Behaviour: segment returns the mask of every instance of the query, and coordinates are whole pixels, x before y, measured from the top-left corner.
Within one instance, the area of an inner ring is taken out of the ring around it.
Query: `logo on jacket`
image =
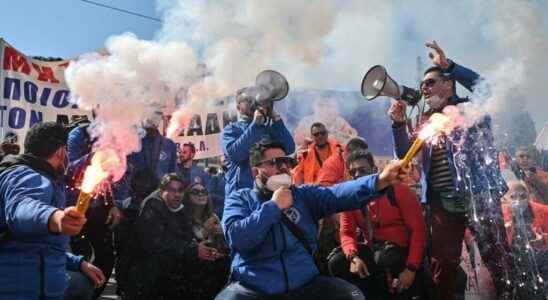
[[[286,209],[282,212],[294,223],[297,224],[299,221],[301,216],[299,211],[294,207],[291,207]]]
[[[161,160],[162,161],[167,159],[167,153],[165,151],[161,151],[159,155],[159,160]]]

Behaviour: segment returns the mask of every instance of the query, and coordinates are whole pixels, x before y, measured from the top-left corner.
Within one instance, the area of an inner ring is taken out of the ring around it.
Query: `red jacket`
[[[535,233],[542,236],[543,241],[539,244],[533,244],[533,247],[538,250],[548,250],[548,205],[537,203],[529,200],[529,206],[531,207],[533,214],[533,223],[531,224],[532,230]],[[509,243],[511,244],[512,242],[513,233],[512,214],[509,201],[502,202],[502,208],[505,226]]]
[[[397,206],[392,206],[386,194],[377,200],[371,201],[368,205],[368,209],[373,229],[374,240],[389,241],[403,247],[409,247],[409,252],[407,260],[407,266],[413,269],[418,269],[421,263],[426,242],[426,225],[422,214],[422,210],[418,199],[408,186],[400,184],[394,186],[395,196]],[[340,220],[341,224],[340,232],[343,251],[347,256],[352,254],[357,253],[356,229],[359,227],[363,233],[364,237],[368,244],[370,243],[367,233],[368,232],[365,218],[361,210],[342,212]]]

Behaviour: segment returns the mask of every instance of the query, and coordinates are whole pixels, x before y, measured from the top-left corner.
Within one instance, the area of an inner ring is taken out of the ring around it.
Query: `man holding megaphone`
[[[295,143],[290,133],[285,126],[280,116],[274,109],[274,102],[281,100],[288,94],[289,86],[285,77],[276,71],[265,70],[258,75],[254,86],[247,87],[237,90],[235,97],[238,114],[238,121],[230,124],[225,127],[222,134],[221,143],[225,158],[225,164],[227,168],[225,191],[227,198],[233,190],[253,187],[253,179],[249,162],[249,151],[252,145],[264,138],[275,139],[283,142],[285,153],[293,153],[295,149]]]
[[[448,136],[443,135],[437,145],[425,145],[422,150],[421,198],[423,203],[429,204],[431,212],[431,236],[433,264],[437,265],[441,270],[438,280],[440,299],[454,299],[455,287],[465,228],[469,227],[476,237],[482,258],[490,272],[498,295],[497,299],[507,299],[510,290],[509,269],[511,265],[503,224],[500,201],[507,188],[497,163],[482,163],[486,157],[497,157],[492,137],[490,119],[487,117],[469,128],[459,128],[452,134]],[[456,95],[455,82],[459,83],[469,91],[473,90],[480,77],[476,72],[459,65],[448,59],[439,45],[434,41],[425,45],[433,50],[429,55],[434,65],[426,70],[420,87],[420,91],[430,109],[421,117],[426,121],[434,112],[441,112],[447,106],[467,102],[470,98],[461,98]],[[396,155],[402,158],[410,148],[411,138],[406,129],[405,105],[404,101],[399,101],[391,105],[388,113],[393,122],[393,130]],[[471,208],[472,194],[476,208],[473,215]],[[466,173],[467,181],[461,179]]]

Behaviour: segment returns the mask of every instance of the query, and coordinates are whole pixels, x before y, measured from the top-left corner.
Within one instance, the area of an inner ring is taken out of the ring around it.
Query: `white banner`
[[[69,103],[69,91],[64,78],[64,72],[70,60],[63,60],[48,62],[30,58],[18,51],[2,39],[0,39],[0,57],[2,61],[0,72],[0,135],[2,139],[9,131],[17,134],[19,143],[22,147],[27,130],[36,123],[46,121],[56,121],[62,123],[68,123],[73,119],[86,115],[90,113],[79,109],[76,105]]]
[[[195,159],[200,159],[218,156],[223,154],[220,141],[223,128],[228,124],[237,120],[237,114],[234,103],[226,99],[217,102],[215,106],[211,106],[200,109],[193,109],[191,120],[189,126],[181,131],[178,137],[172,140],[180,147],[187,142],[194,144],[196,151]],[[167,116],[163,127],[166,128],[171,116]]]

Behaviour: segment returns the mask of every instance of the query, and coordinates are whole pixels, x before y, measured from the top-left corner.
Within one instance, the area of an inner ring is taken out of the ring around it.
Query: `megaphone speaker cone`
[[[257,75],[256,81],[256,85],[268,93],[267,98],[273,101],[281,100],[286,97],[289,91],[289,87],[288,83],[286,79],[283,75],[276,71],[272,70],[264,70]]]
[[[379,96],[382,92],[386,83],[387,73],[385,68],[380,65],[376,65],[369,69],[365,75],[362,81],[361,86],[361,92],[364,97],[368,100],[372,100]]]

